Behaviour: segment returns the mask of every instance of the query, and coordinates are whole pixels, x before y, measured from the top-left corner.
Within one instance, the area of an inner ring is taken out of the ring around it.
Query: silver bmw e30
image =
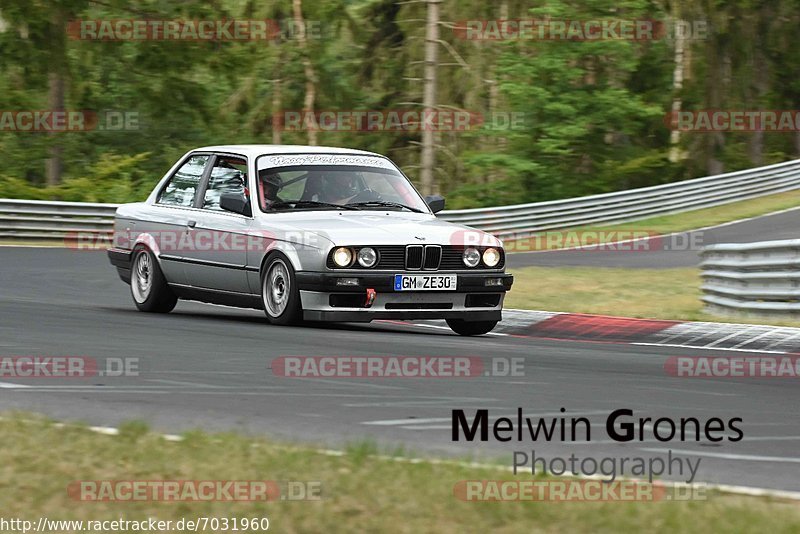
[[[204,147],[189,152],[176,163],[144,202],[121,205],[116,211],[113,247],[107,251],[122,280],[131,285],[131,295],[139,311],[171,312],[179,298],[264,310],[270,323],[283,325],[309,321],[368,322],[375,319],[445,319],[453,331],[464,336],[489,333],[500,320],[505,293],[510,289],[514,278],[505,272],[505,254],[500,241],[488,233],[440,220],[434,215],[445,207],[441,196],[422,197],[402,171],[389,158],[370,152],[337,148],[298,146],[241,145]]]

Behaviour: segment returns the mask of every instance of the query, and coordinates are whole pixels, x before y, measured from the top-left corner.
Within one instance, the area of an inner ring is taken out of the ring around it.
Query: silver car
[[[270,323],[283,325],[309,321],[368,322],[375,319],[445,319],[452,330],[461,335],[479,335],[491,331],[500,319],[504,297],[514,279],[504,271],[505,255],[501,242],[490,234],[440,220],[433,214],[445,208],[442,196],[422,197],[399,168],[384,156],[364,151],[325,147],[244,145],[204,147],[187,153],[162,179],[145,202],[122,205],[115,214],[114,246],[107,252],[121,279],[130,285],[135,306],[145,312],[170,312],[179,298],[264,310]]]

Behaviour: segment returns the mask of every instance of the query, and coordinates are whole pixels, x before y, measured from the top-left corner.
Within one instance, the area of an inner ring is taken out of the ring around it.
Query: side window
[[[223,211],[220,207],[220,197],[224,194],[231,193],[244,194],[247,181],[246,173],[247,163],[244,159],[223,156],[219,156],[211,172],[208,185],[206,189],[202,208],[218,211]]]
[[[158,198],[157,203],[165,205],[192,207],[197,189],[209,156],[201,155],[197,155],[189,158],[178,170],[172,177]]]

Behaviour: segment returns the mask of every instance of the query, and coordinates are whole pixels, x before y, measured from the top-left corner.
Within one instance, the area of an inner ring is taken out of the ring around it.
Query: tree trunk
[[[752,69],[753,74],[750,89],[753,95],[750,107],[752,109],[765,109],[768,91],[769,75],[767,64],[768,58],[765,57],[764,50],[766,45],[760,35],[763,34],[757,33],[755,37],[753,56],[752,60],[753,64]],[[764,130],[760,128],[751,134],[748,143],[748,155],[749,159],[754,166],[759,166],[763,165],[764,139]]]
[[[800,158],[800,130],[799,130],[795,132],[794,137],[794,147],[795,157]]]
[[[489,61],[490,63],[487,83],[489,84],[488,99],[488,115],[487,120],[494,120],[496,112],[500,109],[500,95],[499,82],[496,70],[496,56],[493,52]],[[507,146],[507,137],[494,137],[490,136],[483,136],[483,142],[486,146],[490,146],[495,142],[498,153],[505,153]],[[491,183],[497,181],[503,177],[503,173],[497,167],[493,167],[487,173],[485,177],[479,179],[485,184]],[[508,0],[502,0],[500,4],[499,15],[500,20],[509,20]],[[505,123],[510,129],[512,126],[513,114],[509,113],[509,117],[504,118],[510,121]],[[489,43],[489,46],[493,49],[495,43]]]
[[[282,117],[282,99],[283,79],[279,77],[273,80],[272,98],[271,102],[272,124],[272,144],[277,145],[282,144],[282,129],[284,126],[284,117]],[[279,65],[283,63],[283,48],[280,42],[275,42],[274,46],[278,47],[278,52],[277,56]]]
[[[674,61],[673,82],[672,86],[673,92],[673,97],[671,109],[672,113],[672,119],[676,121],[678,114],[682,108],[681,92],[683,87],[685,60],[684,54],[686,37],[681,30],[676,36],[675,40]],[[670,142],[669,161],[676,164],[681,158],[681,151],[679,146],[681,133],[678,128],[673,128],[670,133]],[[675,19],[681,26],[683,22],[679,17],[677,2],[674,8]]]
[[[283,119],[280,114],[282,113],[281,107],[282,95],[282,78],[273,79],[272,108],[272,144],[277,145],[282,144],[282,135]]]
[[[51,145],[48,150],[49,157],[46,161],[47,186],[51,186],[58,185],[61,181],[61,177],[63,169],[63,149],[59,142],[60,140],[57,133],[50,132]],[[49,102],[48,109],[51,111],[64,111],[64,86],[65,86],[63,74],[58,72],[51,72],[49,75]]]
[[[50,71],[48,75],[49,90],[48,99],[48,111],[65,111],[65,79],[67,70],[66,41],[65,29],[66,17],[62,9],[54,8],[51,20],[53,35],[50,62]],[[61,137],[57,132],[50,132],[50,145],[48,151],[49,157],[46,161],[46,177],[48,186],[58,185],[61,181],[63,168],[63,148],[60,143]]]
[[[425,113],[435,113],[436,103],[437,68],[438,59],[439,17],[440,0],[427,0],[427,14],[425,48],[424,81],[423,108]],[[435,184],[435,141],[434,130],[427,128],[423,128],[422,135],[421,176],[421,187],[424,195],[433,195]]]
[[[302,60],[306,82],[305,86],[304,113],[309,145],[317,145],[318,141],[317,122],[314,118],[315,98],[315,94],[317,82],[317,76],[310,58],[308,47],[308,43],[302,11],[302,0],[293,0],[293,6],[294,22],[298,32],[298,42],[302,55]]]
[[[731,61],[729,51],[726,44],[718,37],[710,48],[710,63],[713,67],[707,83],[708,109],[720,109],[726,101],[727,89],[730,82],[730,73]],[[721,131],[716,131],[706,134],[706,170],[709,175],[721,174],[724,170],[724,164],[721,158],[725,145],[725,133]]]
[[[752,132],[748,141],[748,158],[753,165],[754,166],[762,166],[764,161],[763,155],[764,145],[764,133],[763,129],[759,129],[753,132]]]

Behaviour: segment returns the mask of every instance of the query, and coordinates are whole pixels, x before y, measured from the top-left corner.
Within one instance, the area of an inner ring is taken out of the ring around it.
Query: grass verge
[[[96,520],[153,518],[176,521],[186,517],[269,518],[271,532],[311,532],[597,532],[797,532],[800,528],[800,506],[795,502],[709,493],[707,500],[680,502],[541,503],[523,502],[463,502],[454,497],[453,488],[457,481],[483,479],[513,479],[513,475],[496,470],[443,463],[393,461],[375,457],[373,446],[355,446],[339,456],[326,455],[307,448],[290,448],[235,434],[187,433],[182,441],[167,441],[136,422],[123,426],[119,436],[104,436],[79,427],[57,426],[45,420],[11,416],[0,421],[2,441],[0,469],[0,504],[5,518],[16,517],[37,521],[40,515],[51,519]],[[89,502],[72,500],[66,490],[70,483],[82,480],[268,480],[319,481],[323,495],[319,501],[237,502]]]
[[[528,309],[610,315],[641,318],[764,324],[800,327],[800,321],[755,317],[740,318],[711,315],[703,311],[700,272],[698,268],[648,269],[604,268],[592,267],[527,267],[509,271],[515,276],[513,289],[506,297],[504,307],[509,308]]]

